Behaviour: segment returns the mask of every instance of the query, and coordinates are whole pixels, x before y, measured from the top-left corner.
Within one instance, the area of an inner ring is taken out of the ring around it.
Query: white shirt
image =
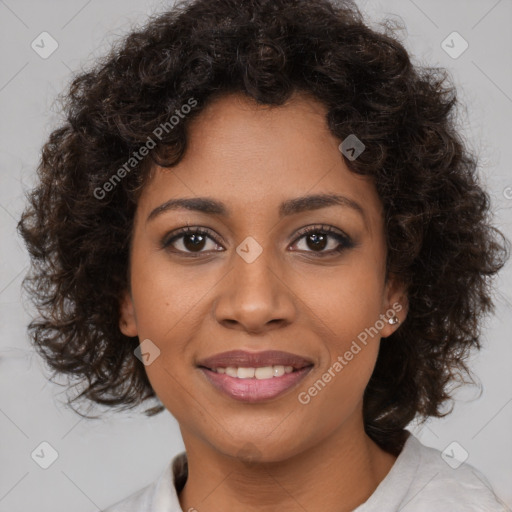
[[[443,460],[439,450],[425,446],[412,434],[408,432],[408,437],[399,455],[391,469],[367,501],[356,508],[353,512],[506,512],[510,510],[495,494],[486,478],[477,470],[469,464],[465,463],[454,469]],[[181,509],[178,494],[186,480],[186,453],[182,452],[174,457],[158,480],[107,509],[103,512],[186,512]]]

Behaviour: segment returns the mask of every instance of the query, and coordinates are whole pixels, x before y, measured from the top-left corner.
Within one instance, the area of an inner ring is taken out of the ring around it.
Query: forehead
[[[340,142],[329,130],[326,121],[327,108],[320,102],[305,94],[296,94],[283,106],[275,107],[257,104],[254,100],[238,94],[230,94],[217,99],[208,105],[187,127],[187,150],[182,160],[170,170],[156,167],[140,198],[140,207],[147,211],[172,198],[202,196],[216,197],[232,207],[233,212],[239,209],[258,215],[275,207],[275,211],[284,200],[309,194],[332,193],[341,194],[359,203],[363,203],[370,216],[381,217],[382,208],[372,180],[349,170],[338,147]]]

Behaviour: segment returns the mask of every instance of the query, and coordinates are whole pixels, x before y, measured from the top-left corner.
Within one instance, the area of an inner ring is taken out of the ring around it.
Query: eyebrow
[[[291,215],[332,206],[342,206],[350,208],[359,213],[363,218],[366,224],[366,217],[364,209],[355,201],[347,197],[335,194],[314,194],[290,199],[282,202],[279,208],[279,215],[280,219]],[[207,197],[197,197],[193,198],[186,198],[172,199],[153,209],[145,222],[152,220],[162,213],[173,210],[184,209],[214,215],[218,215],[226,217],[230,217],[230,212],[224,203]]]

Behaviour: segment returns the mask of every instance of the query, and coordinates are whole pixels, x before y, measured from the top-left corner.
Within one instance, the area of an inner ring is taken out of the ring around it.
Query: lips
[[[217,368],[236,367],[254,368],[280,365],[285,366],[291,366],[296,370],[313,365],[312,361],[296,354],[280,351],[275,351],[249,352],[241,350],[232,350],[234,351],[225,352],[209,357],[198,362],[198,366],[212,370]]]
[[[198,367],[211,385],[217,390],[235,400],[252,403],[273,399],[296,387],[305,377],[313,367],[313,361],[298,355],[280,351],[268,351],[253,353],[240,350],[225,352],[202,360],[198,363]],[[263,374],[257,375],[261,369]],[[249,372],[249,376],[245,373]]]

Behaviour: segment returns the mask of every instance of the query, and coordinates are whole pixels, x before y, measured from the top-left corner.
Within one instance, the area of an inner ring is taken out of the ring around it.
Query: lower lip
[[[214,387],[234,399],[246,402],[257,402],[272,399],[277,397],[294,387],[308,374],[312,367],[310,366],[285,374],[279,377],[274,377],[267,379],[258,379],[254,378],[242,379],[215,372],[206,368],[200,368],[203,373]]]

